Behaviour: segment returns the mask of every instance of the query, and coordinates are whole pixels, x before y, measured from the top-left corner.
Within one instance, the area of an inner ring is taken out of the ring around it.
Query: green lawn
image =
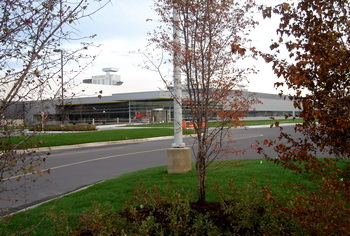
[[[264,125],[273,124],[277,122],[281,123],[279,124],[288,123],[302,123],[303,121],[303,119],[299,118],[297,119],[287,119],[271,120],[251,120],[245,121],[246,126],[259,125]]]
[[[30,235],[53,235],[51,226],[53,221],[66,220],[72,225],[82,213],[88,209],[93,209],[93,205],[97,202],[102,206],[107,206],[117,211],[121,210],[126,200],[130,199],[133,195],[133,190],[140,188],[140,185],[149,188],[156,184],[162,192],[170,185],[172,190],[183,191],[184,195],[188,194],[191,200],[196,201],[197,176],[193,165],[193,170],[188,173],[179,175],[177,174],[167,175],[167,167],[162,166],[126,174],[118,177],[90,187],[86,189],[63,197],[44,204],[30,210],[16,214],[10,220],[8,224],[0,228],[0,235],[8,235],[15,232],[20,229],[29,228],[34,228]],[[310,183],[306,177],[302,175],[296,175],[290,171],[265,160],[239,160],[235,161],[230,161],[218,162],[213,166],[209,168],[208,179],[208,196],[207,200],[212,201],[217,200],[216,191],[211,190],[215,183],[225,189],[229,181],[233,180],[235,184],[241,187],[255,179],[259,185],[268,185],[272,190],[273,195],[286,196],[291,196],[291,189],[280,186],[284,183],[294,183],[299,182],[310,186]]]
[[[246,126],[259,125],[268,125],[273,124],[277,122],[281,123],[301,123],[303,120],[299,118],[297,119],[286,119],[270,120],[272,119],[266,120],[250,120],[244,121],[244,122]],[[135,125],[131,125],[134,127],[173,127],[173,123],[160,123],[158,124],[149,124]],[[218,124],[219,123],[214,122],[210,122],[209,125],[210,126],[214,126]]]
[[[150,128],[146,129],[121,129],[115,130],[97,131],[93,131],[70,133],[48,134],[34,135],[30,140],[26,142],[26,147],[48,147],[66,145],[70,145],[88,143],[97,142],[116,141],[134,139],[150,138],[153,137],[170,136],[174,135],[173,129],[165,128]],[[15,136],[8,139],[2,139],[3,142],[15,144],[18,143],[26,137],[22,136]],[[193,131],[189,130],[183,130],[184,135],[193,133]],[[19,147],[23,149],[23,146]]]
[[[71,133],[47,134],[37,135],[33,136],[30,140],[26,142],[25,146],[21,146],[18,148],[43,147],[48,147],[66,145],[70,145],[88,143],[97,142],[116,141],[132,139],[138,139],[154,137],[169,136],[173,136],[174,131],[168,127],[173,127],[173,124],[167,123],[161,124],[154,124],[140,125],[146,127],[152,127],[154,128],[142,129],[123,129],[100,131],[91,131]],[[257,125],[272,124],[277,121],[281,123],[301,122],[300,118],[295,120],[288,119],[284,120],[280,120],[246,121],[246,126],[253,125]],[[16,136],[8,138],[3,138],[0,140],[3,147],[9,144],[17,144],[26,137],[23,136]],[[184,135],[189,134],[193,134],[194,131],[185,129],[183,132]]]

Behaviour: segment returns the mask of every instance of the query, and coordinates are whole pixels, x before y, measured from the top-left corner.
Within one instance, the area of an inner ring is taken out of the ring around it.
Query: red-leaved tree
[[[284,84],[293,91],[290,95],[295,107],[301,109],[302,124],[296,125],[295,130],[303,134],[303,138],[297,139],[282,131],[279,140],[285,140],[284,144],[274,140],[265,140],[265,145],[274,146],[279,155],[274,161],[298,172],[310,174],[318,189],[309,196],[299,196],[293,207],[287,207],[283,210],[290,215],[310,233],[320,235],[338,235],[347,234],[350,221],[350,168],[348,159],[350,155],[350,20],[350,3],[346,0],[301,0],[281,4],[274,7],[263,7],[263,16],[270,16],[272,12],[281,16],[281,21],[276,33],[280,36],[279,41],[271,43],[271,53],[263,55],[266,61],[272,63],[273,70],[277,76],[284,80],[276,83],[277,87]],[[317,159],[317,151],[327,152],[336,158],[330,159]]]
[[[197,146],[194,152],[198,177],[198,201],[206,201],[206,178],[208,165],[214,160],[221,158],[226,155],[239,152],[233,148],[230,128],[241,124],[240,119],[246,116],[251,107],[257,100],[251,97],[242,96],[242,91],[238,90],[238,86],[249,72],[249,69],[237,66],[237,61],[249,55],[244,47],[247,43],[246,34],[256,23],[252,18],[251,12],[254,5],[252,1],[214,0],[157,0],[155,4],[155,9],[159,15],[162,26],[156,30],[150,41],[171,58],[169,61],[179,66],[181,71],[183,89],[182,108],[184,112],[194,126]],[[172,27],[176,29],[178,40],[173,41]],[[209,120],[217,121],[216,125],[209,127]],[[175,10],[180,20],[174,20],[173,14]],[[171,88],[170,82],[162,76],[163,81]],[[238,53],[233,54],[231,50],[233,44]],[[160,65],[152,64],[160,72]]]

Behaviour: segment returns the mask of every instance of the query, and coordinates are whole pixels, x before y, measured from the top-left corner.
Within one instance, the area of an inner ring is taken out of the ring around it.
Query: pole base
[[[169,148],[168,150],[167,148],[168,166],[168,173],[171,174],[177,174],[186,173],[190,171],[192,167],[191,154],[191,149],[189,148]]]

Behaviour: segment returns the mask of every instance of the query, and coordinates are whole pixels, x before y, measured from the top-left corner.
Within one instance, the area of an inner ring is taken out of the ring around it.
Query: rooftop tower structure
[[[123,81],[121,81],[120,75],[114,74],[120,70],[117,68],[103,68],[102,70],[107,73],[104,75],[102,75],[92,76],[91,79],[87,79],[83,80],[83,83],[90,84],[111,85],[118,86],[119,86],[123,84]]]

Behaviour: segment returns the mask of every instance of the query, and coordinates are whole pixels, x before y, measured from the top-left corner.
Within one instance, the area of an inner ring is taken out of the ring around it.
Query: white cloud
[[[141,68],[142,60],[140,56],[131,52],[144,49],[147,44],[147,33],[153,30],[155,26],[153,22],[146,22],[146,19],[157,17],[155,13],[151,8],[153,0],[119,0],[113,2],[92,16],[92,18],[86,18],[78,24],[81,35],[90,35],[97,34],[97,37],[92,40],[96,45],[100,45],[100,47],[95,49],[92,48],[87,52],[91,55],[98,55],[97,59],[77,78],[75,82],[79,82],[94,75],[104,74],[101,68],[112,67],[119,68],[121,78],[124,83],[121,87],[126,91],[135,91],[154,90],[164,86],[157,74]]]
[[[97,33],[97,37],[94,40],[96,44],[101,44],[100,54],[94,63],[85,72],[77,81],[81,81],[93,75],[103,74],[102,68],[111,67],[119,68],[119,73],[124,84],[120,87],[126,91],[138,91],[153,90],[164,86],[158,74],[141,68],[142,60],[140,55],[129,53],[140,49],[144,49],[147,44],[147,33],[154,29],[156,23],[146,22],[147,18],[157,18],[156,13],[150,8],[153,4],[153,0],[117,0],[112,2],[112,5],[108,5],[103,9],[91,18],[87,18],[80,22],[79,27],[83,35]],[[260,71],[258,75],[250,76],[249,90],[259,92],[278,93],[273,87],[274,82],[278,80],[271,71],[270,66],[260,60],[254,63]],[[278,24],[278,19],[266,20],[261,19],[260,25],[253,33],[254,43],[267,50],[272,37],[275,35],[275,28]],[[259,3],[269,3],[269,1],[264,1],[260,0]],[[97,53],[100,51],[93,51]]]

